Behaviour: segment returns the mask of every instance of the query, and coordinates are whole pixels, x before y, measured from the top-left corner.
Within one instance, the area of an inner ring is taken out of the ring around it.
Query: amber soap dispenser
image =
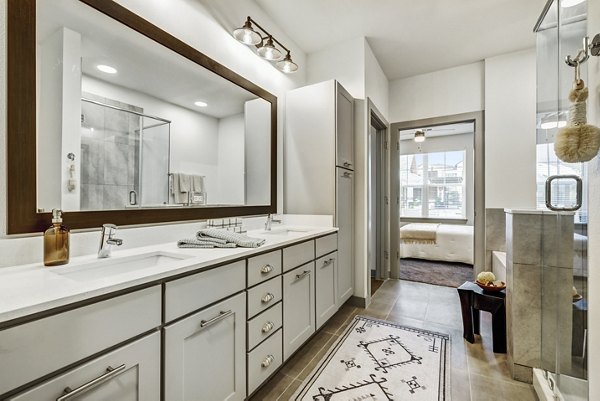
[[[52,225],[44,233],[44,266],[51,266],[62,265],[69,262],[69,231],[66,227],[62,225],[62,211],[58,209],[52,209]]]

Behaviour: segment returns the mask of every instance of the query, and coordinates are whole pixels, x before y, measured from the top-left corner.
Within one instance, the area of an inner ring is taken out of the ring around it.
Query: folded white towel
[[[201,240],[208,238],[213,238],[225,240],[229,243],[233,243],[240,247],[255,248],[261,246],[265,241],[265,239],[257,238],[252,238],[245,235],[233,232],[227,230],[215,229],[204,229],[199,231],[196,235],[197,239]]]
[[[177,246],[180,248],[204,248],[202,249],[211,248],[235,248],[236,244],[223,241],[216,240],[198,239],[184,239],[177,242]]]

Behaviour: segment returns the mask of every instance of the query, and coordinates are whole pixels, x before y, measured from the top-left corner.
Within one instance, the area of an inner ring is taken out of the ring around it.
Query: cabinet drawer
[[[304,264],[314,259],[314,241],[312,240],[291,246],[283,249],[283,271],[285,272]]]
[[[281,250],[277,250],[266,254],[254,257],[248,259],[247,271],[248,279],[248,287],[251,287],[278,275],[281,273],[282,260],[281,254]]]
[[[187,277],[166,283],[165,302],[165,318],[167,322],[185,314],[192,312],[229,296],[244,289],[245,289],[245,261],[240,261],[219,267]]]
[[[83,391],[73,399],[82,400],[107,400],[134,401],[141,400],[156,401],[160,400],[160,333],[155,333],[120,348],[84,364],[9,399],[11,401],[24,401],[55,400],[65,394],[64,389],[68,387],[73,391]],[[83,386],[100,377],[97,385],[89,386],[87,392]]]
[[[274,305],[282,299],[281,276],[279,276],[248,290],[248,318],[251,318],[262,311]]]
[[[337,233],[323,237],[315,239],[316,256],[317,258],[337,250],[338,245],[337,244]]]
[[[282,363],[282,330],[278,330],[275,334],[249,353],[247,359],[248,365],[247,369],[248,373],[248,394],[250,394],[260,386],[271,374],[275,372]]]
[[[277,305],[253,318],[248,323],[248,350],[252,349],[279,329],[282,325],[282,305],[280,301]]]
[[[0,332],[0,394],[6,392],[117,344],[159,326],[161,322],[161,296],[160,285],[149,288],[45,318],[4,330]]]

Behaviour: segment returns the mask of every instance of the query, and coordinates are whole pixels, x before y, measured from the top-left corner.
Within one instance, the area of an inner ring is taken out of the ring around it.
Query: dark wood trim
[[[37,213],[36,128],[36,0],[8,0],[7,7],[7,200],[7,234],[42,232],[50,224],[50,213]],[[84,3],[151,39],[271,103],[271,158],[270,169],[271,193],[269,205],[256,206],[210,207],[167,209],[161,208],[152,209],[68,212],[64,214],[65,225],[73,229],[98,227],[108,222],[120,225],[134,225],[189,221],[236,216],[258,215],[277,212],[277,97],[122,6],[112,0],[79,0]]]

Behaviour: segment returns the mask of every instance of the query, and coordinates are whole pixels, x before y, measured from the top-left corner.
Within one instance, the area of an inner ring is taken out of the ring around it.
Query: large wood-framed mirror
[[[105,0],[8,0],[7,173],[7,234],[40,232],[49,224],[51,208],[64,209],[66,226],[74,229],[98,227],[108,222],[120,225],[151,224],[222,217],[276,213],[277,98],[273,95],[115,2]]]

